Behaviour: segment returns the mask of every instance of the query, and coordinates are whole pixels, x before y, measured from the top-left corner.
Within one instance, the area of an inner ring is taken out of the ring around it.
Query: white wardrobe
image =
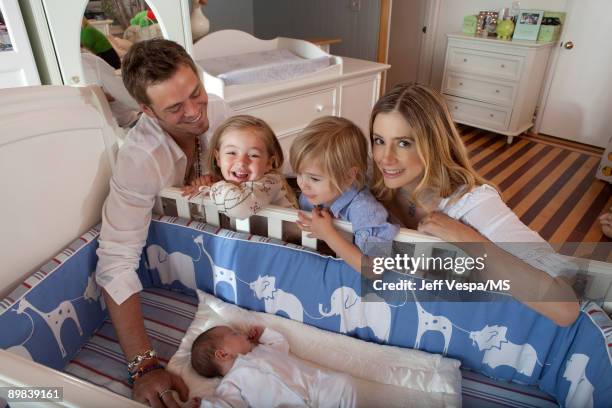
[[[32,46],[41,80],[44,84],[65,85],[80,85],[83,81],[83,70],[81,62],[80,43],[80,34],[81,22],[88,0],[18,0]],[[172,40],[182,45],[191,53],[192,39],[189,20],[190,13],[188,0],[147,0],[147,4],[157,17],[164,37]]]

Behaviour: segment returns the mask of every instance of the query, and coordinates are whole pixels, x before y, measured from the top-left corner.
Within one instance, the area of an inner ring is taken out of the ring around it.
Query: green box
[[[558,40],[560,35],[562,25],[551,26],[553,25],[541,25],[540,28],[537,40],[539,42],[553,42]]]
[[[477,22],[478,20],[476,15],[469,15],[464,17],[463,24],[462,32],[466,34],[475,35],[477,31]]]

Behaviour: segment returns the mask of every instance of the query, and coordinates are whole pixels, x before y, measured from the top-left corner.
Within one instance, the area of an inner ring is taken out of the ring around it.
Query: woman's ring
[[[170,388],[167,389],[159,393],[158,394],[160,399],[163,399],[163,396],[167,393],[171,392],[173,390]]]

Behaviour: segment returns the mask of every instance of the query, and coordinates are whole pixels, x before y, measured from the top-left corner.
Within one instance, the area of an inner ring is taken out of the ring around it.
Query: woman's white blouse
[[[553,277],[575,273],[577,267],[560,255],[537,233],[524,224],[510,208],[503,201],[496,189],[488,185],[482,185],[465,194],[453,203],[453,198],[459,193],[442,200],[438,206],[438,210],[472,227],[499,247],[519,258],[530,265],[546,272]]]
[[[159,125],[157,120],[143,114],[134,128],[129,131],[123,144],[118,152],[115,168],[110,183],[110,191],[102,210],[102,225],[97,253],[99,259],[96,270],[96,282],[106,290],[116,303],[120,304],[133,294],[142,290],[142,285],[136,273],[149,228],[155,197],[162,189],[172,186],[182,186],[187,163],[186,156],[178,145]],[[214,131],[231,113],[229,106],[220,98],[209,94],[208,108],[209,130],[200,136],[201,146],[206,146]]]

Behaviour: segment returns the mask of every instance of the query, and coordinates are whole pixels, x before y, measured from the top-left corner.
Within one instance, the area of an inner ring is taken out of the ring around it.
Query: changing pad
[[[311,59],[302,58],[286,49],[277,49],[273,50],[263,51],[206,59],[198,60],[197,63],[207,72],[223,80],[226,85],[261,83],[295,78],[310,73],[320,70],[330,65],[330,56],[324,56]]]

